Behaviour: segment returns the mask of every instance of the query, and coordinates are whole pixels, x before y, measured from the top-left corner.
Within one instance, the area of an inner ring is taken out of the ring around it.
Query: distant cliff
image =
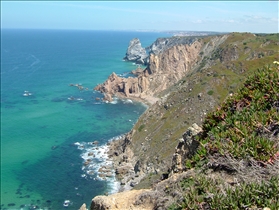
[[[107,81],[95,87],[95,90],[99,91],[105,94],[104,100],[111,101],[114,94],[120,97],[131,97],[145,99],[151,96],[155,96],[160,92],[171,86],[177,82],[189,72],[195,68],[202,57],[200,55],[201,50],[206,47],[201,41],[196,38],[183,37],[174,37],[172,38],[158,38],[149,48],[149,53],[147,67],[144,69],[138,69],[136,78],[124,78],[118,77],[114,72],[110,75]],[[130,43],[129,47],[127,51],[134,52],[134,54],[126,53],[126,59],[131,60],[145,57],[141,52],[140,44],[138,39],[133,39]],[[227,35],[216,37],[212,41],[212,46],[216,47],[224,41]],[[132,50],[134,46],[136,49]]]

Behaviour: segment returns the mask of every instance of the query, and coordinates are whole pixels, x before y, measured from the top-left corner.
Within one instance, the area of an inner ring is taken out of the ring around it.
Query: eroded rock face
[[[145,48],[142,47],[139,39],[137,38],[135,38],[130,41],[126,54],[126,57],[125,55],[124,60],[131,61],[133,61],[137,63],[138,64],[145,64],[147,59],[148,55],[146,52]]]
[[[94,88],[99,91],[105,94],[105,100],[111,101],[113,95],[125,97],[138,97],[153,96],[163,90],[169,87],[178,81],[195,65],[198,60],[200,50],[202,46],[200,42],[196,41],[190,45],[176,45],[172,47],[157,55],[153,54],[149,55],[149,64],[147,68],[141,71],[137,71],[137,77],[122,78],[113,73],[109,76],[108,80]]]
[[[195,65],[198,60],[200,50],[202,46],[200,42],[196,41],[190,45],[176,45],[166,50],[162,53],[158,54],[159,55],[151,54],[150,57],[149,65],[147,68],[149,75],[150,84],[148,94],[153,95],[160,92],[160,91],[164,90],[177,82],[185,76],[187,72],[191,70]]]
[[[223,51],[222,52],[220,56],[220,61],[223,62],[227,62],[237,60],[239,58],[238,49],[237,45],[236,45],[231,48],[226,49]]]
[[[131,77],[127,78],[123,78],[119,77],[114,73],[112,73],[109,77],[104,83],[97,86],[94,89],[101,92],[105,94],[105,100],[110,101],[112,100],[112,95],[116,95],[120,97],[140,97],[140,94],[145,92],[148,88],[149,86],[149,82],[148,77],[146,77],[144,73],[141,74],[137,77],[133,78]]]
[[[131,168],[131,163],[135,164],[133,160],[133,154],[128,154],[133,151],[128,151],[132,133],[127,134],[125,138],[121,141],[117,141],[112,143],[113,148],[111,150],[119,152],[118,157],[119,157],[115,164],[116,174],[122,173],[121,177],[126,179],[127,183],[130,183],[131,187],[122,192],[106,196],[97,196],[92,199],[90,210],[120,210],[125,209],[142,210],[163,209],[167,209],[168,206],[172,204],[173,200],[172,196],[176,199],[183,198],[182,194],[177,192],[173,195],[168,195],[165,192],[166,186],[170,186],[178,180],[191,176],[193,171],[183,172],[185,160],[189,155],[195,151],[198,146],[198,142],[194,141],[194,137],[203,130],[195,123],[184,133],[183,137],[176,148],[172,163],[172,171],[166,179],[154,185],[153,189],[131,190],[136,184],[137,179],[135,176],[132,180],[128,181],[131,175],[127,175],[128,171],[132,170],[136,170],[136,165]]]
[[[159,38],[150,46],[146,49],[148,50],[150,54],[154,54],[157,55],[172,47],[176,45],[190,45],[196,41],[197,39],[198,38],[188,37],[170,37],[168,38]]]
[[[176,173],[184,171],[185,167],[185,160],[193,155],[196,151],[199,145],[199,142],[195,140],[195,136],[202,132],[202,128],[200,127],[195,123],[190,127],[189,127],[187,131],[183,134],[183,137],[178,144],[175,150],[172,161],[172,166],[171,171],[174,173]]]

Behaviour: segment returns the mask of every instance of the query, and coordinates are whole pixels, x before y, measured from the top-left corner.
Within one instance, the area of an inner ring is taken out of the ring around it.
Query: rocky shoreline
[[[99,169],[99,176],[103,173],[105,177],[113,169],[115,173],[116,177],[120,184],[120,186],[117,193],[109,194],[102,196],[96,196],[92,201],[90,208],[92,210],[106,210],[104,209],[116,210],[133,209],[135,210],[154,209],[156,203],[162,202],[163,206],[166,201],[160,201],[161,192],[156,190],[156,188],[161,188],[166,185],[166,183],[171,185],[175,180],[185,178],[183,177],[192,175],[192,171],[185,173],[184,170],[184,160],[197,149],[198,144],[194,139],[195,136],[199,134],[202,130],[197,124],[193,124],[185,133],[176,147],[174,152],[169,175],[165,176],[162,173],[156,185],[149,189],[132,190],[146,175],[143,170],[137,169],[132,151],[128,146],[131,142],[132,131],[121,137],[116,140],[111,141],[107,144],[108,148],[108,158],[113,161],[113,167],[108,168],[104,166]],[[84,203],[80,208],[80,210],[85,210],[87,209]]]
[[[113,167],[115,172],[116,178],[120,183],[119,193],[120,192],[121,192],[133,189],[134,186],[137,185],[144,176],[144,174],[139,173],[135,172],[134,167],[134,163],[133,159],[134,155],[132,151],[132,150],[127,147],[130,143],[131,139],[131,132],[123,136],[123,138],[111,142],[109,146],[108,156],[113,160]]]

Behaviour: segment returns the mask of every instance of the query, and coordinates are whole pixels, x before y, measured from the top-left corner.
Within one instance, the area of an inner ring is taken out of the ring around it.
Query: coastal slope
[[[172,196],[168,193],[174,193],[174,189],[179,186],[181,181],[194,176],[202,177],[200,173],[196,171],[196,165],[186,160],[193,157],[197,148],[196,141],[192,140],[186,151],[187,155],[180,155],[182,143],[193,138],[186,133],[199,133],[200,128],[204,129],[203,123],[205,118],[224,100],[235,93],[248,76],[253,74],[258,68],[279,59],[278,46],[278,34],[264,35],[259,35],[247,33],[232,33],[227,35],[198,38],[190,45],[175,45],[157,54],[150,54],[150,64],[139,75],[146,78],[148,82],[145,89],[134,94],[129,87],[125,94],[121,88],[114,92],[108,91],[108,87],[104,88],[104,93],[114,95],[120,94],[124,97],[141,97],[145,95],[157,96],[157,102],[150,106],[147,110],[139,119],[132,130],[121,140],[112,143],[110,156],[115,160],[115,166],[116,173],[122,185],[122,190],[131,189],[153,189],[151,194],[144,193],[137,199],[126,202],[139,203],[151,198],[155,201],[149,209],[166,209],[176,202],[183,203],[183,193],[176,192],[177,196]],[[222,177],[222,173],[231,174],[229,170],[220,170],[220,173],[209,173],[210,178],[217,179]],[[225,176],[227,181],[233,182],[235,176]],[[272,157],[276,158],[276,149]],[[195,160],[202,166],[202,162]],[[116,88],[112,84],[111,89]],[[94,206],[94,198],[91,206]]]

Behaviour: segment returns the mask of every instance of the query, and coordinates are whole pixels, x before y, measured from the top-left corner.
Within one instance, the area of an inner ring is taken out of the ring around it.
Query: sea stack
[[[148,56],[148,54],[146,52],[145,48],[142,47],[139,39],[137,38],[135,38],[130,41],[126,54],[126,55],[123,59],[127,61],[133,61],[138,64],[146,64],[146,60]]]

